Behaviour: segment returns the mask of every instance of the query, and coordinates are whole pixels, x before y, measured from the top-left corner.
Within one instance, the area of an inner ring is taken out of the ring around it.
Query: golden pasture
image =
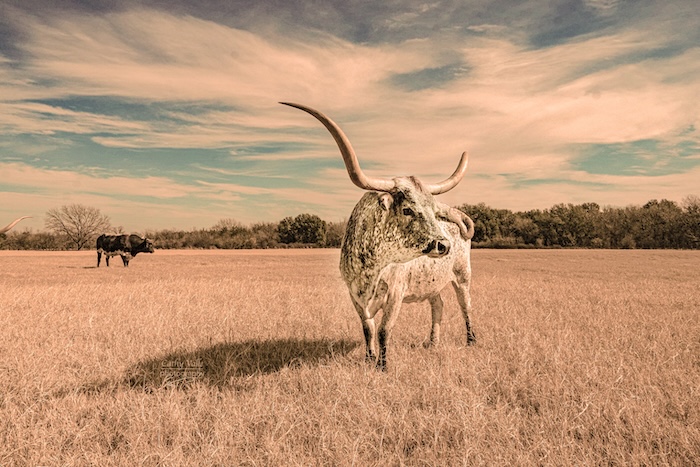
[[[479,342],[466,348],[463,322],[451,287],[447,292],[441,347],[425,349],[431,319],[427,303],[404,306],[389,345],[389,373],[377,372],[364,362],[362,330],[337,269],[339,250],[278,250],[274,251],[160,251],[136,256],[125,269],[115,257],[110,268],[95,268],[96,252],[0,252],[0,465],[598,465],[693,465],[700,457],[700,251],[473,250],[473,324]]]

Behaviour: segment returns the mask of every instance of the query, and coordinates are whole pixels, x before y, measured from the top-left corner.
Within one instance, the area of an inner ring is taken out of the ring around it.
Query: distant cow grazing
[[[97,267],[99,267],[102,254],[104,253],[106,266],[109,267],[109,260],[111,256],[120,255],[123,261],[124,267],[128,267],[130,259],[140,253],[154,253],[154,247],[152,241],[134,234],[128,235],[107,235],[103,234],[98,238],[96,243],[97,255]]]
[[[467,166],[467,154],[463,153],[457,168],[449,178],[437,184],[427,184],[414,177],[398,177],[390,179],[370,178],[363,173],[350,142],[340,128],[331,120],[320,112],[298,104],[283,103],[307,112],[323,123],[335,140],[341,153],[351,180],[357,186],[368,191],[358,202],[349,218],[341,249],[340,272],[349,289],[353,304],[361,319],[366,343],[366,357],[382,370],[386,370],[387,343],[403,302],[429,301],[432,312],[431,345],[438,344],[443,307],[441,291],[452,282],[466,325],[466,344],[472,344],[476,339],[469,320],[471,271],[470,249],[474,228],[472,220],[460,211],[437,201],[433,195],[441,194],[455,187],[463,177]],[[380,309],[384,311],[381,323],[376,329],[374,318]],[[375,341],[377,336],[379,345],[378,355]]]

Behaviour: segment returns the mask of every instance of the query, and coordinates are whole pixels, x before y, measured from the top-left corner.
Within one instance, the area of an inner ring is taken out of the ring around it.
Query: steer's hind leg
[[[438,346],[440,339],[440,329],[444,304],[440,294],[438,294],[429,298],[429,302],[431,307],[432,321],[432,325],[431,329],[429,346]]]
[[[102,254],[99,250],[97,253],[97,266],[99,269]]]
[[[467,346],[473,344],[477,341],[471,325],[470,318],[471,307],[470,290],[470,281],[468,278],[463,282],[453,282],[453,284],[460,307],[465,321],[466,329]]]

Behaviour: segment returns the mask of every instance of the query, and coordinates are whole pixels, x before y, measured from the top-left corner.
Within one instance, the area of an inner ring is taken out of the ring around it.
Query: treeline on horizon
[[[571,204],[557,204],[548,209],[516,212],[505,209],[494,209],[482,203],[474,205],[464,204],[457,207],[474,219],[475,233],[472,244],[476,248],[591,248],[614,249],[700,249],[700,197],[692,195],[685,198],[681,204],[666,199],[649,201],[642,206],[602,207],[595,203]],[[232,219],[223,219],[209,229],[181,230],[149,230],[144,233],[159,249],[227,249],[340,247],[346,222],[327,222],[313,214],[301,214],[293,218],[288,217],[276,223],[268,222],[245,225]],[[0,248],[7,250],[69,250],[77,248],[66,237],[55,233],[24,231],[0,235]],[[88,246],[94,249],[94,241]]]

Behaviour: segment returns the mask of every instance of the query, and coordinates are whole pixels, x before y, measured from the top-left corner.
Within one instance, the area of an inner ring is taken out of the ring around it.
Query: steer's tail
[[[471,218],[465,213],[458,209],[442,203],[438,203],[439,210],[437,214],[442,218],[457,225],[460,229],[460,233],[464,240],[470,240],[474,235],[474,224]]]

